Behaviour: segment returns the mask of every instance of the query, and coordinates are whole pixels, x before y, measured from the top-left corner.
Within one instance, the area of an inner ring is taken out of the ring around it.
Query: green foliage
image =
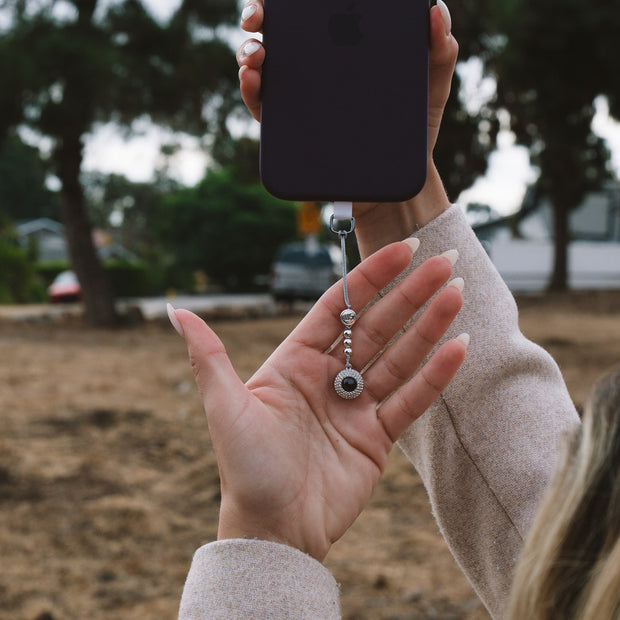
[[[64,271],[70,270],[71,266],[69,260],[57,260],[53,261],[44,261],[35,263],[35,267],[37,275],[46,287],[50,285],[58,274]]]
[[[96,0],[86,3],[75,0],[66,3],[75,10],[75,18],[59,19],[54,16],[52,1],[40,3],[29,0],[19,0],[27,9],[20,20],[14,15],[12,25],[0,40],[0,111],[7,111],[0,119],[0,131],[23,121],[44,135],[58,137],[87,132],[98,121],[114,121],[128,125],[138,116],[149,115],[157,122],[188,132],[214,131],[219,122],[218,109],[223,98],[239,99],[236,87],[236,64],[233,51],[213,30],[215,22],[232,21],[237,15],[237,6],[231,0],[205,4],[200,8],[194,0],[184,0],[168,23],[158,23],[138,0],[127,0],[106,5]],[[204,106],[213,99],[210,118],[203,117]],[[19,2],[8,2],[15,10]]]
[[[104,263],[104,268],[109,278],[115,296],[122,297],[130,297],[143,296],[157,292],[152,289],[150,268],[143,262],[130,262],[122,260],[111,259]],[[57,275],[62,272],[71,269],[70,263],[66,261],[47,261],[34,264],[36,273],[40,281],[45,284],[45,287],[49,286]]]
[[[455,201],[461,192],[472,186],[476,179],[486,171],[488,156],[496,145],[497,123],[493,121],[493,112],[486,106],[474,115],[468,113],[459,97],[460,77],[455,73],[451,93],[443,117],[440,136],[434,152],[434,160],[450,198]],[[488,130],[483,129],[488,124]]]
[[[152,220],[157,216],[156,205],[162,196],[177,191],[180,187],[176,182],[163,175],[158,175],[154,181],[146,182],[133,182],[125,177],[115,174],[108,175],[96,172],[89,172],[81,176],[85,192],[89,215],[94,227],[113,231],[114,240],[146,260],[151,261],[157,258],[157,245],[152,232]]]
[[[238,8],[235,0],[217,0],[213,2],[182,0],[171,19],[164,24],[155,20],[139,0],[123,0],[111,3],[100,0],[70,0],[62,3],[62,11],[54,0],[8,0],[2,5],[3,19],[0,41],[0,143],[18,126],[25,126],[36,134],[50,140],[49,166],[61,181],[62,217],[75,271],[81,280],[90,284],[83,290],[87,319],[94,325],[113,324],[116,320],[113,298],[92,242],[92,231],[79,178],[83,159],[83,137],[100,122],[114,122],[129,128],[136,118],[145,117],[174,130],[209,137],[226,135],[225,123],[228,113],[241,103],[237,86],[235,53],[216,30],[217,25],[236,19]]]
[[[149,287],[149,279],[148,266],[144,263],[132,263],[125,261],[110,260],[105,262],[104,267],[109,277],[111,285],[115,295],[119,297],[133,297],[146,295],[150,292]]]
[[[21,220],[42,217],[58,218],[58,197],[52,192],[46,189],[45,182],[46,173],[37,150],[23,143],[21,139],[15,134],[10,134],[3,144],[0,140],[0,211],[8,215],[14,220]]]
[[[219,142],[213,150],[213,156],[222,168],[228,169],[235,177],[239,183],[246,184],[255,184],[260,183],[259,156],[260,149],[258,141],[248,137],[242,137],[236,140],[229,136]]]
[[[516,133],[518,142],[529,148],[532,161],[540,170],[539,190],[545,193],[554,205],[556,250],[556,263],[551,288],[561,289],[566,287],[566,246],[568,242],[568,211],[578,205],[587,190],[599,187],[604,179],[610,176],[609,155],[603,141],[593,133],[591,127],[594,114],[594,99],[599,95],[607,95],[612,113],[620,114],[620,80],[616,62],[620,54],[620,13],[616,0],[604,0],[594,4],[585,0],[505,0],[497,4],[494,27],[499,36],[488,39],[487,52],[498,82],[496,107],[508,109],[511,117],[511,128]]]
[[[168,256],[174,285],[188,287],[188,278],[194,271],[201,270],[206,272],[211,281],[231,290],[246,290],[252,287],[255,276],[267,273],[277,250],[283,243],[294,238],[296,234],[295,205],[271,197],[260,185],[240,185],[231,172],[210,170],[204,180],[194,188],[182,190],[162,200],[156,222],[158,238]]]
[[[507,39],[495,52],[493,64],[498,80],[498,104],[507,108],[511,115],[511,128],[516,132],[519,142],[529,147],[533,161],[541,170],[541,181],[550,193],[567,202],[567,209],[578,204],[586,190],[599,186],[609,172],[605,165],[609,155],[600,139],[592,132],[591,125],[594,112],[593,101],[597,95],[608,95],[613,102],[620,94],[620,83],[616,64],[620,48],[620,40],[617,36],[620,26],[620,15],[617,4],[608,0],[594,5],[584,0],[513,0],[504,4],[498,14],[497,27]]]
[[[0,238],[0,303],[4,304],[21,303],[32,303],[45,301],[46,295],[45,289],[36,276],[35,270],[26,250],[17,246],[14,242],[8,241],[4,238]]]
[[[487,168],[488,157],[496,145],[497,125],[495,121],[492,107],[486,104],[474,112],[469,111],[460,93],[461,80],[457,71],[453,78],[451,93],[442,119],[440,136],[434,154],[434,160],[450,198],[456,201],[461,191],[470,187],[480,175],[484,174]],[[449,4],[453,25],[453,32],[459,43],[459,62],[484,55],[489,31],[489,21],[496,8],[497,2],[490,0],[460,0]]]

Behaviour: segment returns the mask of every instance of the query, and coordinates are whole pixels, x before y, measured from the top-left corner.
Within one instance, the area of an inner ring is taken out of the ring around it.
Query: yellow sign
[[[297,221],[298,233],[301,235],[308,235],[319,234],[322,228],[321,213],[321,209],[318,203],[314,202],[300,202],[300,208],[297,212]]]

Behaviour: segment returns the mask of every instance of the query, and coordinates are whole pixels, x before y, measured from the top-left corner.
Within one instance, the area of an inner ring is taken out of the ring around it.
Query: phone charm
[[[340,240],[342,256],[343,283],[344,299],[347,308],[340,313],[340,319],[344,326],[343,337],[344,352],[346,360],[344,369],[337,374],[334,381],[334,389],[339,396],[344,399],[353,399],[360,395],[364,386],[362,375],[356,370],[352,368],[350,361],[352,354],[352,327],[356,320],[357,316],[350,303],[348,293],[347,276],[346,253],[345,243],[347,235],[354,230],[355,220],[352,216],[345,218],[336,218],[332,215],[330,221],[330,229],[339,236]],[[351,227],[347,230],[335,229],[334,224],[334,219],[348,219]]]

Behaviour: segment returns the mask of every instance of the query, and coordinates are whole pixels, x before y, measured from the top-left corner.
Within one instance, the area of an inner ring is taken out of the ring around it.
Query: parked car
[[[58,274],[48,288],[49,301],[52,303],[57,303],[77,301],[81,299],[81,287],[76,275],[73,271],[63,271]]]
[[[321,245],[310,240],[303,243],[291,243],[282,248],[272,266],[270,285],[270,292],[277,301],[310,300],[316,299],[341,277],[341,266],[337,258],[338,250],[326,245]]]

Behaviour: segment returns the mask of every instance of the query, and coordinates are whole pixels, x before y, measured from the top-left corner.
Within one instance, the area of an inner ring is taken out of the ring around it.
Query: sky
[[[198,138],[168,132],[151,124],[147,119],[138,119],[134,125],[135,134],[128,140],[120,129],[111,124],[98,126],[86,139],[84,169],[122,174],[134,181],[147,181],[153,178],[153,171],[167,164],[170,175],[186,185],[194,185],[203,178],[209,162]],[[498,148],[490,157],[487,173],[476,181],[473,186],[458,197],[458,201],[464,204],[472,202],[487,204],[503,214],[510,214],[520,207],[527,186],[537,178],[537,172],[530,166],[527,149],[516,145],[514,135],[505,128],[498,137]],[[475,60],[459,64],[459,72],[464,84],[462,95],[472,113],[494,93],[494,81],[483,77],[480,63]],[[596,113],[592,129],[607,141],[607,145],[612,153],[612,166],[620,177],[620,124],[609,116],[606,99],[600,96],[595,102]],[[156,17],[165,20],[176,8],[179,0],[145,0],[145,4],[150,7]],[[257,138],[259,133],[258,123],[251,121],[232,128],[236,134],[247,133]],[[160,145],[176,141],[181,147],[173,156],[164,161],[160,151]],[[231,29],[226,33],[235,48],[249,35],[239,29]]]

